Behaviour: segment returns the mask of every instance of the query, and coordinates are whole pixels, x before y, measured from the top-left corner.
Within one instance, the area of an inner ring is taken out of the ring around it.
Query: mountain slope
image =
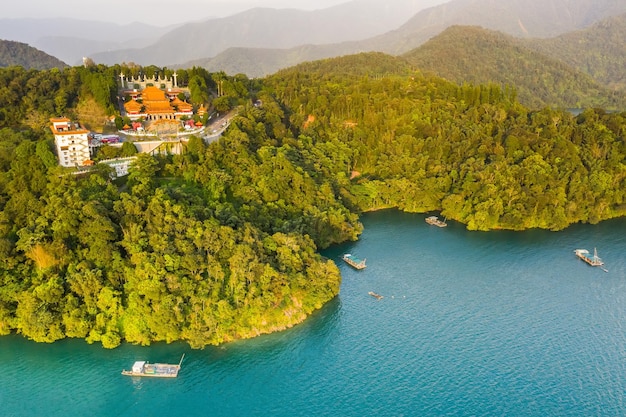
[[[192,64],[203,66],[212,71],[223,70],[229,73],[244,73],[250,76],[262,76],[283,68],[307,61],[368,51],[380,51],[395,55],[405,53],[419,46],[448,27],[455,25],[474,25],[496,30],[516,36],[537,37],[551,36],[584,28],[608,16],[615,16],[626,12],[626,2],[622,0],[507,0],[453,0],[448,3],[422,10],[397,29],[375,37],[360,41],[353,41],[330,44],[306,45],[278,50],[273,49],[247,48],[230,49],[212,58],[208,54],[203,58],[188,62],[181,66]]]
[[[41,70],[55,68],[63,68],[67,66],[64,62],[24,43],[4,40],[0,40],[0,67],[21,66],[27,69],[34,69]]]
[[[561,62],[526,47],[519,39],[497,32],[475,27],[453,26],[415,50],[402,56],[423,71],[431,71],[440,76],[457,83],[487,84],[492,83],[513,86],[517,89],[519,102],[532,107],[541,107],[546,105],[570,108],[599,106],[611,108],[626,106],[624,95],[615,95],[595,81],[588,75],[574,69]]]
[[[347,76],[357,78],[367,76],[377,76],[393,74],[399,74],[403,75],[410,74],[413,70],[412,65],[404,58],[377,52],[366,52],[364,53],[337,57],[302,63],[295,66],[280,71],[271,77],[278,78],[284,77],[288,74],[315,74],[336,77]]]
[[[626,2],[621,0],[454,0],[448,3],[425,10],[417,14],[397,30],[366,41],[367,49],[399,54],[406,52],[420,45],[427,40],[452,25],[471,25],[480,26],[519,37],[550,37],[584,28],[600,20],[626,12]]]
[[[550,39],[534,39],[527,42],[527,46],[549,56],[559,59],[568,65],[592,76],[595,80],[615,90],[626,91],[626,46],[626,13],[618,16],[601,21],[586,29],[566,34]]]

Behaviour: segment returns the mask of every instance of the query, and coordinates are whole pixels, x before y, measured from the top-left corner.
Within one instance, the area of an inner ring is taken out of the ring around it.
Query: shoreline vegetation
[[[105,165],[81,176],[65,175],[53,155],[48,119],[63,114],[80,120],[79,102],[97,103],[102,112],[115,115],[117,73],[132,74],[133,68],[99,66],[28,72],[18,67],[0,69],[3,106],[0,112],[0,334],[18,333],[39,343],[77,337],[113,349],[123,341],[141,345],[182,340],[194,349],[281,330],[297,324],[339,294],[341,278],[337,264],[319,255],[319,249],[358,238],[362,230],[359,214],[388,207],[415,213],[437,212],[474,230],[542,228],[557,231],[576,223],[595,223],[626,214],[626,114],[587,108],[578,115],[551,108],[530,110],[517,103],[514,87],[459,85],[409,69],[400,59],[380,54],[363,54],[305,64],[258,80],[209,73],[202,69],[178,70],[180,83],[189,83],[193,105],[206,104],[222,113],[236,107],[240,109],[221,139],[209,145],[191,135],[183,154],[139,155],[126,178],[112,180]],[[219,83],[221,96],[212,95]]]

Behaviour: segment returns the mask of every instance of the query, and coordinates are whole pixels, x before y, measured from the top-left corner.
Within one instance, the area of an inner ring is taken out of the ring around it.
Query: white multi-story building
[[[54,136],[58,159],[61,166],[70,167],[82,166],[91,164],[89,144],[89,131],[84,128],[77,123],[71,121],[67,118],[64,117],[60,118],[50,118],[52,124],[51,129]]]

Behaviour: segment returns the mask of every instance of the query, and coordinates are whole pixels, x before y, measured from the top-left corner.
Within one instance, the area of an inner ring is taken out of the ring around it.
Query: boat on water
[[[585,249],[578,249],[574,250],[575,255],[582,260],[588,264],[592,266],[600,266],[605,265],[601,258],[597,255],[597,251],[594,247],[594,253],[592,256],[589,251]]]
[[[130,376],[147,377],[176,378],[177,376],[182,364],[185,355],[183,354],[178,364],[170,364],[156,363],[152,364],[146,361],[136,361],[130,370],[123,370],[122,375]]]
[[[443,221],[441,220],[436,216],[430,216],[425,219],[426,223],[440,227],[446,227],[447,225],[446,221],[444,219]]]
[[[358,270],[364,269],[366,266],[365,261],[366,263],[366,259],[362,260],[350,254],[344,254],[343,256],[343,260],[348,264],[354,268]]]
[[[379,300],[383,298],[383,296],[372,291],[368,292],[368,294],[375,298]]]

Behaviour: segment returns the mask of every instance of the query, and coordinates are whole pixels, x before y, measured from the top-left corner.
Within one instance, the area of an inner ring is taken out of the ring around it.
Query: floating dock
[[[185,355],[183,354],[178,364],[169,364],[157,363],[151,364],[146,361],[136,361],[133,365],[131,370],[123,370],[122,375],[130,376],[147,377],[176,378],[180,369]]]
[[[430,216],[425,219],[426,223],[440,227],[446,227],[447,225],[447,223],[446,222],[441,220],[436,216]]]
[[[344,254],[343,256],[343,260],[351,266],[356,269],[359,270],[366,268],[366,259],[362,260],[350,254]]]

